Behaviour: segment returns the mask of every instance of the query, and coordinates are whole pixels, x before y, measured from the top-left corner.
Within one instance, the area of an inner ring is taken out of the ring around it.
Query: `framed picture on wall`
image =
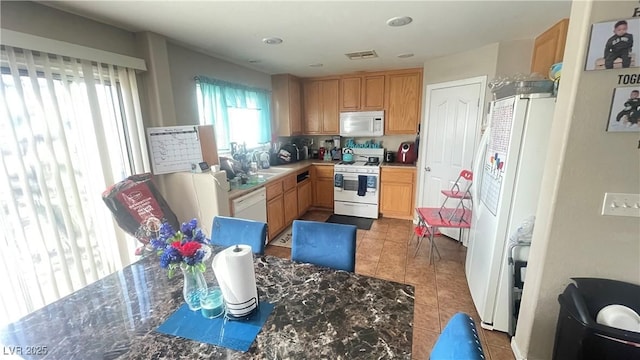
[[[632,18],[634,19],[619,20],[597,23],[592,25],[589,47],[585,66],[585,70],[600,70],[639,67],[640,41],[640,18]]]
[[[632,87],[621,87],[615,88],[613,93],[610,113],[606,130],[609,132],[640,132],[639,119],[640,121],[640,86],[634,86]]]

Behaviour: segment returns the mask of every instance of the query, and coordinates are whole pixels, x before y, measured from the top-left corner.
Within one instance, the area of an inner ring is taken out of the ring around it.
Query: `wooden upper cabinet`
[[[345,77],[340,80],[340,111],[355,111],[360,109],[361,105],[361,96],[362,78],[359,76],[355,77]]]
[[[289,84],[290,117],[291,134],[293,135],[302,134],[302,108],[301,85],[300,81],[296,77],[295,81],[290,79]]]
[[[372,75],[363,77],[362,93],[361,100],[362,104],[361,109],[366,111],[379,110],[384,110],[384,104],[385,75]]]
[[[322,134],[322,111],[320,103],[320,87],[321,81],[308,81],[303,83],[304,113],[304,129],[306,134]]]
[[[327,135],[339,133],[339,111],[385,111],[385,134],[416,134],[421,115],[422,93],[422,78],[423,70],[419,68],[372,72],[308,79],[303,82],[303,134],[320,134]]]
[[[535,72],[547,77],[551,66],[555,63],[562,61],[565,47],[567,33],[568,29],[569,19],[563,19],[540,35],[535,39],[531,67],[531,72]]]
[[[340,79],[340,111],[361,111],[384,110],[384,85],[385,79],[382,73],[377,75],[345,76]]]
[[[324,134],[339,134],[339,80],[335,80],[324,80],[321,85],[322,91],[322,114],[323,112],[322,129]]]
[[[305,81],[303,85],[304,101],[304,133],[309,134],[339,134],[339,79],[330,79],[328,80],[313,80]]]
[[[273,116],[272,124],[274,133],[280,136],[285,136],[298,135],[302,133],[301,95],[300,79],[288,74],[272,75],[272,100],[273,108],[272,112]]]
[[[391,72],[386,75],[385,84],[385,99],[386,103],[385,126],[385,134],[416,134],[421,114],[422,80],[422,69],[414,69],[405,71]]]

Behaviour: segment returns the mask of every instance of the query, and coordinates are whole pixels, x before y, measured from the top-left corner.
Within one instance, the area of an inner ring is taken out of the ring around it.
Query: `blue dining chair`
[[[430,360],[457,360],[461,359],[476,360],[484,360],[485,356],[478,335],[473,319],[468,315],[459,311],[450,319],[437,340],[430,353]]]
[[[253,253],[263,255],[267,236],[267,224],[262,222],[238,218],[216,216],[213,220],[211,235],[211,243],[217,245],[226,247],[238,244],[243,244],[250,245]]]
[[[353,272],[355,268],[356,236],[357,227],[352,225],[347,225],[319,222],[295,220],[292,227],[292,247],[291,258],[293,261],[310,263],[326,267]]]

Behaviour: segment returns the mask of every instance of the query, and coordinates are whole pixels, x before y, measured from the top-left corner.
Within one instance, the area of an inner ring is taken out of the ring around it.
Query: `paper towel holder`
[[[235,321],[246,320],[250,318],[259,311],[259,304],[260,306],[259,298],[253,297],[246,301],[241,303],[230,303],[225,300],[225,319]],[[228,311],[230,305],[236,310],[246,309],[250,308],[250,310],[240,315],[236,315],[232,314]]]

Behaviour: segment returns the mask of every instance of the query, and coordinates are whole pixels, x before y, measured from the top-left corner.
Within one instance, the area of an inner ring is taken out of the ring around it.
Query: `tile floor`
[[[424,241],[414,258],[418,240],[411,238],[413,226],[412,221],[383,218],[375,221],[369,231],[358,230],[356,261],[356,273],[398,282],[415,285],[416,294],[414,310],[413,359],[428,359],[430,350],[450,317],[458,311],[466,312],[475,319],[486,358],[494,360],[514,359],[507,334],[483,329],[478,325],[479,317],[474,307],[468,288],[464,271],[466,249],[457,242],[445,237],[436,237],[435,241],[443,258],[436,261],[435,267],[429,265],[428,254],[428,242]],[[290,249],[268,245],[266,249],[267,254],[286,258],[290,258]],[[316,221],[324,221],[332,214],[328,212],[310,211],[302,219]]]

